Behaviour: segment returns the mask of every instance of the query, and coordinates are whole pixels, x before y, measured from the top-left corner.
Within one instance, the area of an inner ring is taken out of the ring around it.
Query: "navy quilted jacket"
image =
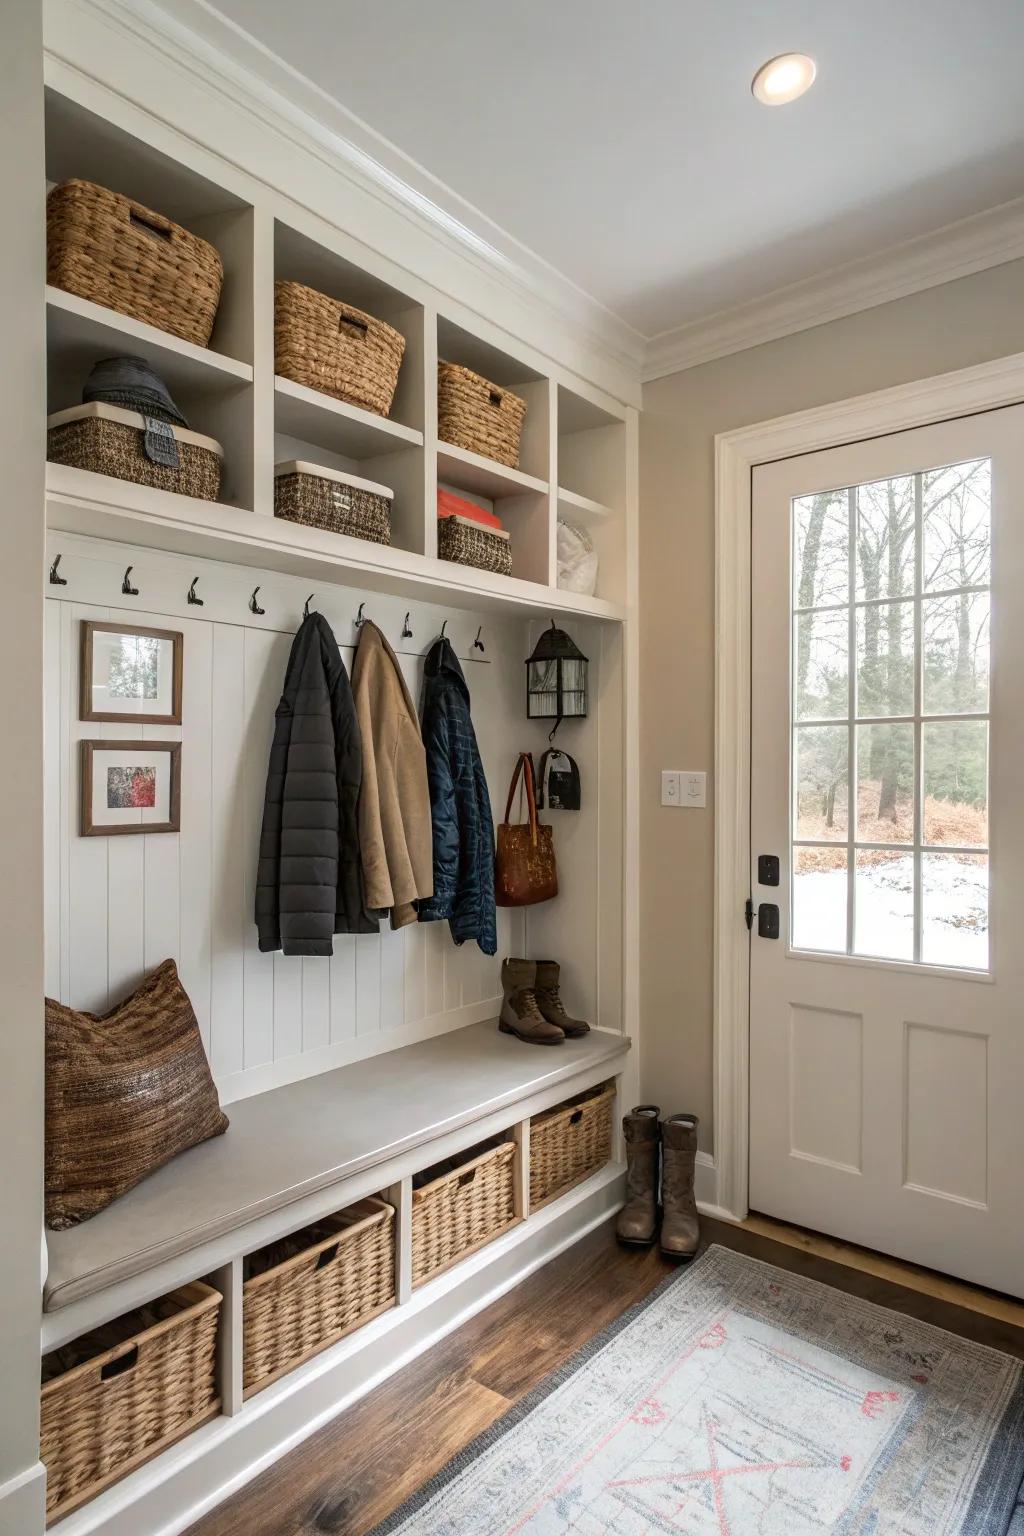
[[[441,638],[432,647],[426,660],[421,730],[426,751],[432,821],[434,896],[420,903],[419,921],[448,920],[455,944],[475,939],[484,954],[495,955],[497,946],[494,882],[494,830],[488,791],[470,713],[470,696],[460,664],[447,638]]]

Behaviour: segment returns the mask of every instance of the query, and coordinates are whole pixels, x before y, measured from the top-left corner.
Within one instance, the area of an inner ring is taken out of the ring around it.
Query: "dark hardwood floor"
[[[610,1222],[536,1273],[336,1419],[190,1529],[186,1536],[364,1536],[516,1401],[676,1268],[657,1253],[619,1248]],[[1024,1329],[733,1226],[704,1218],[702,1225],[704,1243],[716,1242],[1024,1358]]]

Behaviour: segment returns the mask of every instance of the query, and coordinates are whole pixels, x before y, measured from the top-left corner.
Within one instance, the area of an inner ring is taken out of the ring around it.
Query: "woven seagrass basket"
[[[305,461],[290,461],[275,468],[275,515],[288,520],[386,545],[391,544],[391,509],[393,492],[387,487]]]
[[[94,402],[54,414],[47,419],[47,457],[49,461],[201,499],[216,501],[220,488],[222,447],[214,440],[176,426],[171,428],[178,447],[179,468],[153,462],[145,452],[146,421],[142,415],[114,406]]]
[[[258,1391],[395,1304],[395,1210],[378,1198],[368,1198],[246,1258],[243,1285],[243,1386],[246,1397]]]
[[[504,1141],[476,1155],[467,1155],[464,1162],[435,1178],[424,1175],[430,1180],[412,1192],[412,1279],[415,1288],[482,1247],[516,1223],[513,1168],[516,1149],[513,1141]]]
[[[73,179],[54,187],[47,198],[47,283],[130,316],[203,347],[209,345],[223,282],[223,266],[217,250],[203,239],[131,199],[85,180]]]
[[[512,575],[512,562],[510,536],[506,531],[488,528],[470,519],[456,515],[438,519],[438,555],[442,559],[506,575]]]
[[[438,367],[438,436],[440,440],[495,460],[509,467],[518,468],[521,436],[527,407],[523,398],[460,365],[440,360]]]
[[[222,1296],[209,1286],[195,1282],[88,1334],[43,1359],[41,1402],[41,1458],[47,1468],[47,1521],[58,1519],[219,1412],[215,1373],[218,1318]]]
[[[280,280],[275,283],[275,373],[310,388],[385,417],[390,413],[406,343],[403,334],[375,317],[299,283]]]
[[[615,1086],[607,1082],[532,1118],[530,1126],[530,1210],[535,1209],[554,1199],[607,1164],[611,1157]]]

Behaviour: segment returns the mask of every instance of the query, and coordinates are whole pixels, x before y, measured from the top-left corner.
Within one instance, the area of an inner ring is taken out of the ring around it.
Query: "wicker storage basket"
[[[606,1083],[532,1118],[530,1129],[530,1209],[534,1210],[555,1198],[605,1165],[611,1159],[613,1114],[615,1084]]]
[[[483,1246],[516,1223],[513,1174],[516,1145],[510,1140],[472,1155],[472,1148],[459,1165],[433,1178],[412,1191],[412,1283],[415,1288]]]
[[[89,182],[74,178],[55,187],[47,198],[47,280],[51,285],[125,314],[203,347],[209,344],[221,291],[224,267],[214,246],[129,198]]]
[[[243,1389],[248,1397],[395,1304],[395,1208],[378,1198],[368,1198],[246,1258],[243,1285]]]
[[[527,406],[524,399],[460,365],[442,361],[438,365],[438,436],[440,440],[495,460],[509,467],[518,468],[521,434]]]
[[[288,520],[386,545],[391,544],[391,510],[393,491],[382,485],[312,463],[298,460],[278,464],[275,469],[275,515]]]
[[[512,562],[510,536],[507,531],[489,528],[465,517],[455,515],[438,519],[438,556],[443,559],[495,572],[504,575],[512,575]]]
[[[53,414],[47,419],[47,458],[54,462],[213,502],[217,498],[220,486],[222,449],[215,440],[167,423],[178,445],[179,468],[153,462],[145,452],[146,417],[120,407],[95,402]]]
[[[59,1518],[220,1411],[215,1375],[217,1329],[221,1295],[205,1284],[193,1283],[86,1335],[44,1359],[41,1398],[41,1457],[47,1468],[47,1521]]]
[[[390,413],[406,343],[403,335],[388,324],[347,304],[296,282],[278,280],[275,284],[275,373],[308,387],[385,417]]]

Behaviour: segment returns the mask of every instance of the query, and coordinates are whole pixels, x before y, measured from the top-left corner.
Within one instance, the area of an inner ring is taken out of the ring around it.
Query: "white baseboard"
[[[696,1156],[695,1177],[695,1192],[698,1208],[704,1214],[711,1216],[718,1215],[717,1202],[717,1172],[714,1158],[710,1154],[698,1151]]]
[[[38,1462],[0,1485],[0,1536],[42,1536],[45,1526],[45,1503],[46,1473],[42,1462]]]
[[[176,1536],[377,1385],[611,1216],[623,1204],[624,1170],[614,1163],[449,1272],[416,1291],[408,1303],[387,1313],[247,1402],[235,1417],[221,1417],[144,1466],[53,1527],[50,1536]],[[0,1524],[0,1536],[35,1536],[35,1527],[8,1528]]]

